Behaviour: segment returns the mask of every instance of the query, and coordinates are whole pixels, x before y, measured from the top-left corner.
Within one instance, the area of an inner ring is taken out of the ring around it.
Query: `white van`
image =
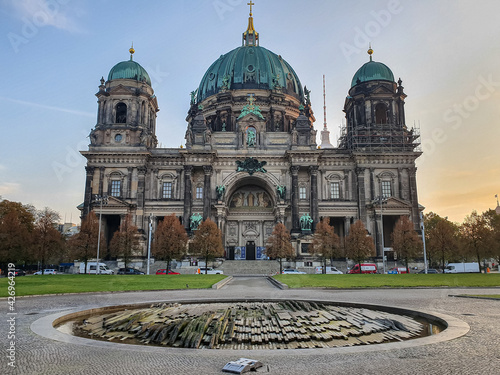
[[[86,273],[89,274],[96,274],[96,268],[97,263],[95,262],[88,262],[87,265],[87,272],[85,272],[85,264],[83,261],[80,265],[79,273],[82,274]],[[106,274],[110,275],[114,274],[114,271],[109,269],[105,263],[100,262],[99,265],[99,274]]]
[[[343,274],[343,272],[339,270],[335,267],[331,266],[326,266],[326,274]],[[315,273],[318,274],[322,274],[323,267],[321,266],[315,268]]]

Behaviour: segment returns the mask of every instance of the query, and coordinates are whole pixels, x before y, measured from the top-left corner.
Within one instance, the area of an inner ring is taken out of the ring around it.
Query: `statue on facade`
[[[221,92],[225,92],[226,91],[229,89],[230,81],[230,75],[225,75],[222,80]]]
[[[196,98],[198,90],[197,88],[194,92],[193,90],[190,94],[191,96],[190,104],[193,105],[196,103]]]
[[[225,185],[218,185],[217,187],[216,185],[216,189],[217,199],[218,201],[222,200],[224,196],[226,188]]]
[[[304,86],[305,99],[305,103],[306,105],[310,105],[311,103],[310,97],[310,93],[311,91],[306,88],[308,87]]]
[[[255,130],[251,129],[250,128],[247,132],[247,146],[250,147],[255,147],[256,141],[256,137]]]
[[[226,124],[227,123],[223,122],[222,127],[222,132],[226,132]]]
[[[304,231],[311,231],[313,222],[313,220],[310,216],[309,214],[305,214],[301,216],[300,221],[301,230]]]
[[[203,218],[202,217],[199,213],[195,213],[197,214],[192,214],[190,220],[190,228],[192,231],[197,230]]]
[[[286,186],[282,185],[277,185],[276,190],[277,188],[277,192],[279,199],[284,200],[286,195]]]

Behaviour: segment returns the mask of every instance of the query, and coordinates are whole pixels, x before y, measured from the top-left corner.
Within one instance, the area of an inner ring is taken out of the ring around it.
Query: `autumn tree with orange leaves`
[[[266,255],[271,258],[279,259],[280,269],[280,275],[282,272],[282,262],[283,258],[295,258],[295,252],[293,247],[291,243],[291,236],[286,228],[283,223],[278,223],[274,228],[272,233],[270,237],[268,238],[265,251]]]
[[[222,235],[220,230],[214,222],[208,218],[199,225],[195,232],[192,243],[190,245],[190,252],[194,255],[202,257],[205,261],[206,268],[205,269],[205,273],[207,273],[208,261],[215,258],[224,256],[224,248],[222,244]]]
[[[152,252],[155,257],[156,258],[167,262],[167,270],[171,269],[170,268],[171,261],[175,259],[181,259],[186,252],[186,249],[188,238],[184,227],[175,215],[171,214],[170,216],[166,216],[158,225],[156,229],[152,248]]]

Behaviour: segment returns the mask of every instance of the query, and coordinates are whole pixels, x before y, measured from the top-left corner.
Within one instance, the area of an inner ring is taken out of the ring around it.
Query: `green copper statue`
[[[216,188],[217,200],[219,201],[223,199],[225,192],[226,188],[225,185],[217,185]]]
[[[192,231],[197,230],[203,218],[202,217],[199,213],[195,213],[197,214],[192,214],[190,220],[190,228]]]
[[[301,230],[306,231],[310,231],[312,228],[313,220],[310,216],[309,213],[308,213],[301,216],[300,221]]]
[[[250,147],[255,147],[256,141],[256,134],[254,129],[249,129],[247,132],[247,146]]]

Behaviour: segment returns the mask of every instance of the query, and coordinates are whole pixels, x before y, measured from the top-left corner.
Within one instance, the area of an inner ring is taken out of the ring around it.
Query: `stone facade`
[[[186,148],[158,148],[155,133],[158,108],[153,89],[148,82],[131,77],[102,79],[98,94],[98,121],[90,136],[89,150],[81,153],[87,158],[85,196],[82,215],[98,209],[93,196],[105,194],[111,197],[103,212],[105,232],[108,240],[126,214],[131,214],[145,241],[151,216],[154,229],[161,217],[174,213],[187,229],[191,231],[191,217],[196,214],[212,219],[221,228],[227,259],[262,259],[266,241],[277,222],[283,222],[291,232],[298,256],[308,259],[307,246],[312,236],[302,231],[298,220],[307,213],[313,220],[312,233],[318,221],[327,216],[340,237],[344,238],[354,220],[361,219],[376,242],[378,256],[382,256],[382,237],[385,247],[390,247],[392,229],[399,216],[408,215],[418,228],[419,208],[417,194],[415,160],[420,154],[416,149],[418,136],[405,126],[404,105],[405,96],[402,85],[382,79],[358,80],[350,90],[344,108],[347,124],[337,148],[322,149],[317,147],[313,113],[308,92],[303,90],[297,77],[285,72],[289,64],[282,61],[284,78],[278,73],[266,89],[263,77],[271,73],[264,67],[244,66],[248,74],[236,83],[239,67],[233,67],[210,88],[210,94],[193,92],[187,118]],[[274,60],[276,55],[244,40],[244,52],[251,56],[257,52]],[[212,73],[208,72],[199,88],[206,87]],[[384,224],[380,226],[382,209]],[[261,74],[258,83],[255,74]]]

